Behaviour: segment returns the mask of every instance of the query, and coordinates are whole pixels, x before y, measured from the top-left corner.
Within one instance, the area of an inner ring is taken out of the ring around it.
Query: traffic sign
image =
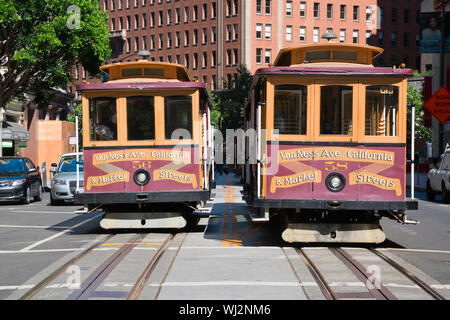
[[[425,108],[433,114],[440,123],[445,123],[449,119],[450,115],[450,92],[446,88],[442,87],[425,103]]]

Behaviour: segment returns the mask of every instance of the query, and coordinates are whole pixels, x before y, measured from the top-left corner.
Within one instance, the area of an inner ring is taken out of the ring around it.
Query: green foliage
[[[419,89],[413,86],[408,86],[407,93],[407,101],[408,105],[413,103],[415,106],[415,111],[416,127],[415,125],[416,138],[423,138],[427,142],[432,142],[431,129],[424,126],[424,105],[423,96]],[[411,118],[411,109],[408,109],[408,122]]]
[[[12,98],[23,99],[25,94],[33,94],[34,102],[40,106],[46,105],[50,97],[43,92],[53,87],[63,87],[72,80],[72,68],[75,63],[81,63],[86,70],[92,75],[98,75],[101,63],[109,58],[110,54],[107,14],[101,11],[98,0],[0,0],[0,107],[4,107]]]
[[[225,129],[235,129],[243,127],[243,117],[242,113],[247,99],[253,78],[250,72],[245,65],[240,65],[237,69],[238,75],[236,79],[233,79],[231,83],[225,83],[225,90],[216,93],[213,97],[215,103],[212,108],[212,122],[216,128],[220,129],[225,137]]]
[[[68,115],[67,117],[67,121],[75,123],[76,119],[75,121],[76,116],[78,116],[78,128],[79,144],[80,151],[81,149],[83,144],[82,133],[83,135],[82,124],[82,104],[78,104],[74,110],[74,112],[73,113]]]

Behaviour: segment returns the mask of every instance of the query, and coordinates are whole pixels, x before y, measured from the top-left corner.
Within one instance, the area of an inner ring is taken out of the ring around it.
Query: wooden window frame
[[[381,79],[362,79],[361,84],[361,96],[360,103],[362,107],[360,113],[359,125],[360,125],[361,130],[357,140],[366,143],[406,143],[406,134],[407,100],[407,80],[395,78]],[[392,86],[398,88],[399,101],[398,102],[398,110],[397,114],[398,118],[397,123],[398,123],[397,132],[400,133],[396,136],[371,136],[365,135],[366,98],[366,88],[370,86]]]
[[[360,129],[360,125],[358,121],[359,111],[359,107],[358,103],[361,89],[361,84],[350,78],[346,79],[339,79],[325,77],[314,81],[313,89],[314,105],[312,117],[313,130],[312,135],[312,141],[323,142],[357,142]],[[321,94],[320,89],[325,86],[348,86],[353,88],[352,113],[352,135],[320,134],[320,102]]]
[[[287,76],[272,76],[267,78],[266,87],[267,96],[266,103],[266,118],[267,140],[272,141],[284,141],[299,142],[303,141],[320,142],[374,143],[386,144],[387,143],[406,143],[406,111],[407,99],[406,95],[407,85],[407,80],[396,77],[375,79],[376,78],[363,78],[356,82],[353,77],[338,79],[334,77],[324,77],[318,80],[314,80],[309,77]],[[397,136],[369,136],[365,135],[366,90],[367,86],[376,86],[378,85],[391,86],[398,87],[399,92]],[[274,105],[275,85],[302,85],[307,87],[307,128],[306,135],[300,135],[274,134]],[[320,134],[320,91],[322,86],[330,86],[328,85],[349,86],[353,88],[353,96],[352,119],[353,128],[351,136]]]
[[[194,88],[190,89],[182,89],[172,90],[168,89],[162,90],[144,90],[140,91],[130,90],[120,90],[83,92],[82,101],[83,114],[89,114],[89,100],[93,98],[116,98],[117,118],[117,140],[113,141],[90,141],[90,134],[89,117],[83,117],[83,145],[86,147],[109,147],[113,148],[125,146],[143,146],[164,145],[193,144],[202,145],[202,139],[201,135],[202,125],[202,117],[200,113],[200,90]],[[127,107],[126,98],[137,96],[154,96],[155,128],[155,140],[144,140],[138,141],[132,140],[128,140],[127,133]],[[192,96],[192,139],[186,140],[175,140],[165,139],[164,96],[174,96],[176,95]]]

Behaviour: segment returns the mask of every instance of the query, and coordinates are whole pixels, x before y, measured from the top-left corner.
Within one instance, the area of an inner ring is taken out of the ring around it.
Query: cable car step
[[[100,224],[102,228],[107,230],[112,229],[157,229],[161,228],[176,229],[182,229],[188,224],[181,212],[107,212],[101,221]]]
[[[318,224],[308,223],[288,223],[286,228],[282,233],[283,240],[289,243],[299,242],[304,243],[314,243],[319,242],[330,243],[373,243],[377,244],[385,241],[386,237],[379,224],[377,223],[366,224],[358,223],[322,223]]]

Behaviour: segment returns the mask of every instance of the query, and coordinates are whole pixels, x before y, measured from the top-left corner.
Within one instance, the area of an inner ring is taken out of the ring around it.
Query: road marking
[[[431,253],[450,254],[450,251],[438,250],[417,249],[413,249],[397,248],[377,248],[377,250],[382,251],[390,251],[409,252],[430,253]]]
[[[71,227],[66,229],[63,231],[44,239],[36,242],[20,250],[20,252],[25,252],[30,250],[44,243],[52,240],[68,232],[69,231],[74,229],[89,222],[99,217],[97,216],[92,217],[92,218],[85,221],[83,221]]]
[[[205,282],[167,282],[162,284],[156,283],[149,283],[148,286],[153,287],[187,287],[210,286],[250,286],[289,287],[318,287],[317,283],[313,282],[304,282],[300,283],[296,282],[278,282],[256,281],[207,281]],[[365,284],[360,282],[336,282],[330,284],[330,287],[365,287]],[[5,286],[0,286],[0,291],[11,290],[24,290],[33,288],[36,285],[7,285]],[[388,287],[403,288],[416,289],[420,287],[413,285],[407,285],[392,283],[388,283],[382,285]],[[102,286],[109,287],[131,287],[135,284],[129,283],[106,283]],[[67,282],[62,284],[52,284],[44,287],[50,289],[64,288],[68,286]],[[431,288],[443,290],[450,290],[450,284],[444,285],[431,285]]]
[[[14,213],[31,213],[48,214],[65,214],[70,215],[68,214],[75,216],[80,216],[71,212],[53,211],[47,211],[23,210],[15,210]]]
[[[158,284],[154,283],[148,285],[153,286],[174,287],[197,286],[282,286],[297,287],[301,285],[297,282],[278,282],[256,281],[206,281],[204,282],[166,282],[162,284]]]
[[[105,243],[100,245],[103,246],[114,246],[131,245],[152,245],[150,246],[157,245],[163,245],[163,243],[153,243],[135,242],[131,242],[129,243]]]
[[[0,225],[0,227],[9,228],[32,228],[47,229],[51,228],[56,229],[66,229],[67,227],[48,226],[36,226],[18,225]]]

